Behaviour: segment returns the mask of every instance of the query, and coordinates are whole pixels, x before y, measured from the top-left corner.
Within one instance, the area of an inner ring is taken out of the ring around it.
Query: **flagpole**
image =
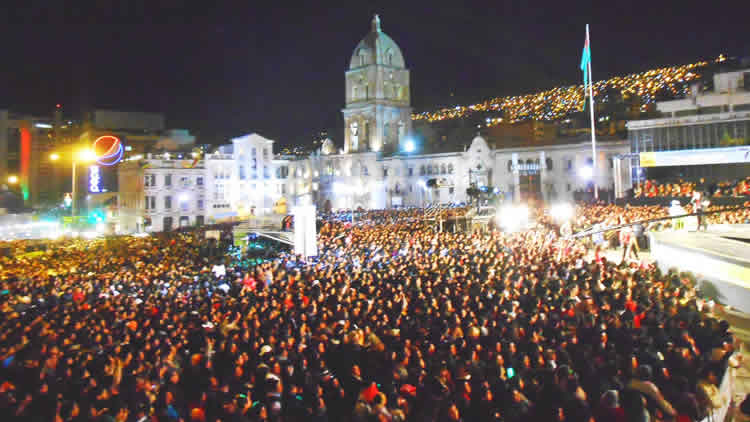
[[[592,152],[592,176],[594,187],[594,196],[595,200],[598,200],[597,169],[596,139],[594,109],[595,105],[593,93],[593,86],[591,66],[591,61],[589,58],[587,65],[590,105],[591,132]],[[586,26],[586,37],[589,47],[590,52],[589,23]]]

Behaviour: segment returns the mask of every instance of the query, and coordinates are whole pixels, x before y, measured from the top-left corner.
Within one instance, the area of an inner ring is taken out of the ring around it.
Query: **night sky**
[[[412,104],[416,111],[477,101],[491,96],[528,93],[562,84],[580,83],[579,63],[586,22],[592,24],[592,64],[595,79],[649,69],[654,66],[686,63],[727,53],[731,56],[750,56],[750,40],[747,23],[750,18],[750,2],[669,1],[659,2],[594,2],[601,5],[591,10],[591,3],[563,2],[520,2],[404,1],[392,7],[380,2],[361,2],[357,5],[326,7],[324,2],[309,1],[297,6],[282,1],[148,2],[148,6],[100,0],[93,9],[52,7],[48,1],[27,1],[19,8],[8,7],[6,24],[1,26],[0,106],[19,112],[47,113],[59,102],[70,114],[86,108],[165,112],[170,128],[189,128],[204,143],[223,143],[230,137],[254,131],[278,141],[280,145],[309,143],[314,132],[342,126],[340,111],[344,104],[344,74],[356,43],[367,33],[373,13],[380,13],[383,30],[400,45],[411,73]],[[342,134],[330,134],[340,142]]]

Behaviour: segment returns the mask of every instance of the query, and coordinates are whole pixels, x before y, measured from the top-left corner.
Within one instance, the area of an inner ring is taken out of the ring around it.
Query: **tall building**
[[[63,170],[49,160],[50,152],[65,146],[67,141],[66,135],[70,125],[64,122],[60,122],[53,116],[37,116],[15,113],[5,110],[0,110],[0,184],[4,184],[21,196],[26,207],[35,207],[48,204],[57,200],[62,201],[62,194],[64,187]]]
[[[664,117],[653,119],[631,121],[627,123],[630,150],[636,158],[633,164],[633,179],[637,181],[645,178],[672,179],[680,177],[703,177],[715,180],[726,180],[735,178],[739,174],[746,175],[750,169],[745,153],[750,142],[750,69],[714,74],[714,91],[704,92],[698,86],[693,86],[688,98],[657,103],[657,109]]]
[[[351,153],[387,150],[396,151],[411,131],[410,85],[409,74],[401,50],[395,42],[382,31],[379,16],[375,15],[372,20],[370,32],[358,43],[351,57],[349,69],[346,73],[345,95],[346,105],[342,111],[345,124],[345,141],[344,152]]]
[[[347,208],[380,209],[393,207],[468,202],[468,187],[494,188],[516,201],[531,197],[549,200],[572,200],[574,192],[589,188],[594,180],[602,188],[613,187],[612,157],[628,152],[627,141],[603,137],[598,148],[597,164],[595,169],[587,136],[561,142],[557,139],[537,136],[535,141],[493,145],[478,135],[466,140],[444,142],[449,146],[464,144],[468,147],[433,152],[411,137],[409,74],[401,51],[396,43],[381,31],[379,17],[372,19],[370,33],[357,45],[345,74],[346,98],[343,112],[346,123],[343,150],[339,150],[330,139],[325,139],[314,153],[304,157],[273,153],[274,141],[257,134],[239,137],[209,153],[194,158],[172,154],[146,154],[131,157],[119,166],[119,215],[114,221],[119,231],[160,231],[188,225],[210,224],[252,215],[261,216],[285,211],[288,207],[312,203],[320,209]],[[580,170],[587,168],[589,177],[581,177]]]

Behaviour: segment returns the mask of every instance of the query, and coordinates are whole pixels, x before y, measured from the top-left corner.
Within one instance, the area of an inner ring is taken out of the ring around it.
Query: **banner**
[[[706,149],[653,152],[642,152],[639,154],[640,162],[640,167],[654,167],[669,166],[692,165],[725,164],[734,163],[750,163],[750,146],[742,147]]]

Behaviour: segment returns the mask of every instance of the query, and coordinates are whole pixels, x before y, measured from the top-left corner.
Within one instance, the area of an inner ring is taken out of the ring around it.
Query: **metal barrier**
[[[608,231],[619,230],[626,227],[641,225],[646,228],[648,224],[655,222],[664,221],[679,218],[690,217],[699,215],[704,216],[720,213],[729,212],[741,209],[750,208],[743,205],[731,208],[727,208],[719,210],[709,211],[701,213],[693,213],[674,216],[668,216],[645,220],[603,228],[604,229],[594,230],[593,227],[568,236],[568,238],[577,238],[590,236],[596,234],[608,232]]]
[[[727,415],[733,399],[734,384],[735,368],[728,366],[725,372],[719,387],[719,394],[723,402],[722,407],[717,409],[709,408],[708,411],[708,415],[699,422],[723,422]]]

